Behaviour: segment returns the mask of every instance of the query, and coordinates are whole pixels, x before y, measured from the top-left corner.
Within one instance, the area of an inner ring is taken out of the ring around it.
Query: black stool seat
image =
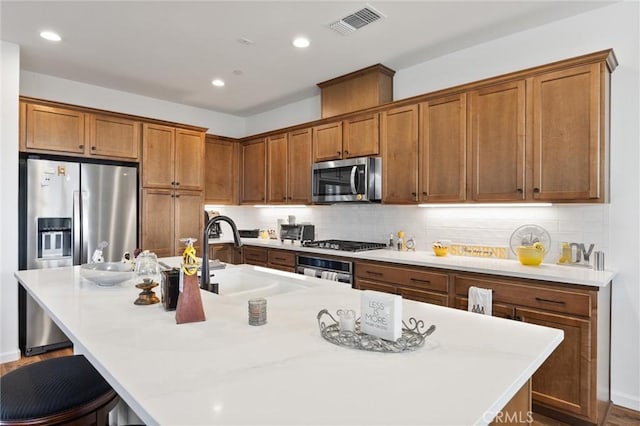
[[[0,425],[31,424],[43,424],[67,423],[81,419],[80,424],[101,424],[108,413],[118,401],[117,395],[110,386],[81,354],[50,359],[21,367],[0,378]]]

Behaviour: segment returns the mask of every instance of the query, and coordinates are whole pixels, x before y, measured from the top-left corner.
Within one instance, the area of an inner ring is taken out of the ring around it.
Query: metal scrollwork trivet
[[[423,332],[424,322],[411,317],[409,321],[410,326],[403,321],[402,335],[396,342],[386,340],[360,332],[360,318],[357,319],[355,325],[355,331],[340,331],[339,322],[331,315],[327,309],[323,309],[318,313],[317,318],[321,334],[324,339],[336,345],[344,347],[375,352],[396,353],[412,351],[424,346],[425,338],[435,331],[436,326],[432,325]],[[328,325],[323,318],[323,317],[330,317],[331,321]]]

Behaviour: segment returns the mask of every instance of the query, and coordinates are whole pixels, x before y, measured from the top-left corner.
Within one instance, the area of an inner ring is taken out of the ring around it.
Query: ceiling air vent
[[[329,28],[343,35],[348,35],[363,27],[386,16],[369,5],[349,15],[344,17],[338,21],[329,24]]]

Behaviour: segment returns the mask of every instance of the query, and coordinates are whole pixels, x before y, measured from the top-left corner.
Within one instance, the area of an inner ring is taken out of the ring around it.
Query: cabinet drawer
[[[424,269],[408,268],[403,268],[371,263],[356,263],[355,277],[372,280],[376,280],[406,286],[443,292],[448,292],[448,274],[432,272]]]
[[[268,260],[269,264],[279,265],[288,267],[295,268],[295,254],[293,251],[281,250],[276,250],[272,249],[268,251]]]
[[[244,246],[244,257],[245,263],[256,264],[254,263],[267,264],[267,250],[263,248],[250,247]]]
[[[393,286],[388,284],[374,282],[366,280],[357,279],[356,281],[355,288],[362,290],[369,290],[395,294],[397,289]]]
[[[591,315],[591,298],[590,294],[557,289],[553,289],[544,287],[497,281],[469,276],[457,275],[455,279],[455,293],[467,297],[470,286],[493,289],[493,302],[508,303],[521,306],[535,307],[544,310],[583,316],[587,317]]]
[[[405,299],[413,300],[443,306],[448,306],[448,296],[445,294],[438,293],[426,291],[411,288],[401,287],[397,287],[397,294],[401,295]]]

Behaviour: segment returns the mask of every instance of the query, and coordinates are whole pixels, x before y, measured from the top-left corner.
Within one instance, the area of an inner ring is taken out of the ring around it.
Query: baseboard
[[[640,411],[640,395],[633,396],[633,395],[623,393],[619,392],[615,392],[611,391],[611,399],[615,405],[630,409],[636,411]]]
[[[0,363],[3,363],[15,361],[20,359],[21,357],[21,353],[19,349],[15,349],[17,350],[6,352],[0,353]]]

